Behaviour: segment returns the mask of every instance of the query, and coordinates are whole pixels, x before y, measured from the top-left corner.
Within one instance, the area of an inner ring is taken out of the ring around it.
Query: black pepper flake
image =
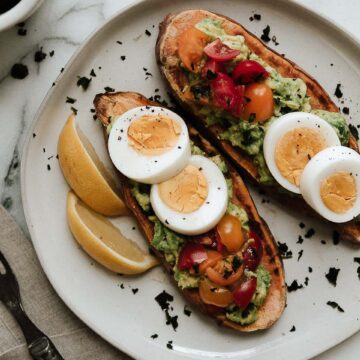
[[[136,227],[134,226],[133,225],[132,230],[136,230]]]
[[[93,68],[90,73],[90,76],[95,77],[96,77],[96,74]]]
[[[167,219],[165,219],[165,224],[167,224],[168,226],[169,223]]]
[[[302,289],[303,287],[303,285],[301,284],[299,285],[297,280],[294,280],[289,287],[289,285],[287,285],[287,289],[289,293],[295,291],[299,290],[297,289]]]
[[[312,267],[309,266],[308,269],[309,273],[312,273],[313,271]]]
[[[122,45],[123,44],[122,41],[116,41],[117,44]]]
[[[173,344],[172,346],[173,341],[168,341],[168,343],[166,345],[167,348],[171,350],[173,350]]]
[[[332,285],[336,286],[337,282],[337,278],[340,271],[341,270],[333,267],[331,267],[328,272],[325,276],[327,279]]]
[[[359,134],[357,129],[354,125],[350,124],[349,125],[349,129],[351,133],[357,141],[358,139],[359,141]]]
[[[338,231],[334,230],[332,234],[332,238],[333,242],[334,245],[338,245],[340,241],[340,233]]]
[[[150,336],[153,340],[154,339],[158,338],[158,334],[154,334]]]
[[[133,288],[132,291],[134,295],[140,290],[137,288]]]
[[[299,244],[302,244],[304,240],[302,236],[300,234],[298,237],[298,241],[295,243]]]
[[[298,253],[298,257],[297,261],[299,261],[303,254],[303,250],[300,250]]]
[[[64,70],[64,67],[62,67],[60,71],[61,74]],[[78,84],[78,86],[79,86],[79,85]]]
[[[36,137],[36,133],[34,133],[32,135],[34,139]]]
[[[252,22],[254,19],[252,16],[248,18],[250,19],[249,20]]]
[[[270,32],[270,27],[268,24],[263,30],[263,34],[261,35],[261,39],[265,42],[267,43],[268,42],[271,40],[269,36]]]
[[[289,249],[287,244],[285,243],[277,242],[280,253],[283,259],[284,258],[292,258],[292,251],[290,250]]]
[[[262,20],[261,19],[261,14],[254,14],[253,18],[258,21]]]
[[[35,52],[34,59],[35,62],[39,63],[41,62],[46,58],[47,54],[42,51],[43,48],[42,47],[37,51]]]
[[[295,332],[296,330],[296,326],[295,328],[294,324],[290,330],[290,332]]]
[[[343,313],[344,311],[344,309],[340,306],[339,306],[337,302],[333,301],[327,301],[329,302],[325,303],[334,309],[337,309],[338,311]]]
[[[77,116],[78,111],[75,107],[71,107],[71,109],[75,116],[76,114]]]
[[[26,65],[19,63],[17,63],[12,66],[11,71],[10,73],[13,78],[18,79],[23,79],[27,77],[29,73],[28,68]]]
[[[315,230],[312,228],[310,228],[306,233],[304,236],[306,237],[304,238],[310,238],[315,234]]]
[[[319,241],[321,242],[321,244],[325,245],[326,243],[326,241],[324,240]]]
[[[126,60],[126,56],[124,55],[123,55],[120,57],[122,61],[125,61]]]
[[[301,229],[305,228],[305,225],[302,221],[301,223],[300,221],[299,226]]]
[[[51,167],[48,163],[47,165],[47,170],[50,171],[51,169]]]
[[[21,36],[26,36],[27,32],[27,30],[22,28],[19,28],[17,32],[18,35]]]
[[[341,97],[342,99],[343,94],[340,88],[341,86],[340,82],[339,84],[337,84],[334,94],[336,97],[340,99]]]
[[[73,98],[67,96],[66,99],[66,103],[74,104],[77,100]]]
[[[309,280],[309,278],[307,277],[305,277],[305,281],[304,282],[305,286],[308,286]]]
[[[349,115],[350,111],[348,107],[343,107],[342,111],[345,115]]]
[[[146,35],[150,37],[151,36],[151,32],[150,31],[146,29],[145,32]]]
[[[190,317],[192,312],[191,311],[187,306],[186,304],[184,307],[184,314],[189,317]]]
[[[120,288],[123,289],[125,288],[123,282],[121,285],[120,283]]]
[[[49,56],[52,57],[54,56],[55,52],[54,50],[53,50],[49,52]]]
[[[105,89],[104,90],[107,92],[115,92],[115,89],[108,86],[107,86],[103,88]]]
[[[87,90],[89,86],[92,79],[90,78],[88,78],[84,76],[82,77],[78,76],[77,85],[77,86],[81,86],[85,92]]]

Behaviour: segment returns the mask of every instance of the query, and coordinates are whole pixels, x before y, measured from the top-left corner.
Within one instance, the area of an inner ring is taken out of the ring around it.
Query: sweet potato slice
[[[214,125],[210,127],[205,126],[205,118],[199,111],[202,106],[190,101],[182,91],[188,82],[183,70],[179,66],[178,48],[177,41],[179,35],[188,28],[195,25],[206,17],[221,21],[226,32],[233,35],[243,35],[247,46],[284,77],[290,77],[301,78],[307,84],[307,95],[310,96],[312,108],[336,112],[340,111],[319,83],[297,65],[274,51],[265,45],[255,36],[241,25],[226,17],[203,10],[188,10],[177,14],[168,15],[160,25],[156,48],[156,55],[159,68],[173,95],[189,116],[187,117],[200,132],[204,136],[228,158],[239,172],[258,185],[280,202],[284,207],[288,206],[298,212],[309,214],[315,216],[320,216],[310,208],[301,197],[294,198],[278,191],[276,187],[263,185],[258,182],[259,176],[256,166],[251,158],[239,148],[232,146],[230,142],[219,139],[218,135],[226,130],[221,125]],[[360,243],[360,222],[351,221],[343,224],[332,224],[332,226],[337,227],[342,239],[356,243]],[[351,134],[348,146],[359,152],[356,139]]]
[[[266,269],[271,273],[272,281],[266,300],[258,311],[259,319],[250,325],[242,326],[226,319],[225,314],[216,310],[212,307],[204,304],[201,300],[197,289],[188,289],[180,290],[188,302],[194,304],[204,313],[216,319],[218,323],[242,332],[250,332],[269,328],[281,315],[285,307],[286,299],[286,294],[285,275],[282,260],[272,234],[264,221],[259,215],[252,199],[243,181],[236,171],[228,164],[231,178],[233,183],[234,195],[233,202],[243,207],[248,214],[252,227],[256,228],[263,240],[264,252],[262,263]],[[109,117],[120,115],[128,110],[138,106],[150,105],[159,106],[159,104],[148,100],[143,96],[137,93],[129,92],[119,92],[110,94],[97,94],[94,100],[94,104],[97,116],[105,127],[109,124]],[[132,195],[129,183],[125,177],[119,173],[119,179],[122,190],[123,200],[138,221],[150,246],[153,238],[154,231],[153,224],[144,213]],[[218,151],[189,124],[189,133],[192,141],[210,156],[218,154]],[[167,263],[162,253],[153,248],[152,249],[170,275],[173,281],[173,271],[171,265]]]

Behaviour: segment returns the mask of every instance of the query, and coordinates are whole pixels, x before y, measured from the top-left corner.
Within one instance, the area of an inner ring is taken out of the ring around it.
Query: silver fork
[[[30,355],[37,360],[63,360],[63,358],[49,338],[34,325],[25,312],[21,300],[18,282],[9,264],[0,250],[0,264],[2,264],[5,271],[2,273],[0,267],[0,299],[12,314],[21,328],[27,342]]]

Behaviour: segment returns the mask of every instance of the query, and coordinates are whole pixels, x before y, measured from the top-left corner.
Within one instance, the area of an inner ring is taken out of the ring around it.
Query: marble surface
[[[20,156],[27,131],[41,102],[62,68],[77,48],[90,33],[121,8],[133,2],[133,0],[51,0],[44,3],[37,13],[27,20],[24,27],[27,31],[27,36],[19,36],[17,27],[8,30],[0,34],[0,107],[1,111],[0,152],[0,183],[0,201],[15,218],[27,235],[27,230],[21,203],[20,188]],[[360,0],[343,0],[341,3],[337,0],[296,0],[300,3],[305,5],[335,21],[360,41],[360,23],[357,18],[360,11]],[[360,346],[360,335],[359,333],[338,346],[317,357],[316,360],[341,359],[354,360],[359,358]],[[29,75],[23,80],[13,79],[10,75],[10,70],[13,64],[19,62],[26,64],[29,69]],[[40,63],[34,62],[34,53],[41,48],[48,56]],[[49,56],[51,51],[55,51],[53,56]]]

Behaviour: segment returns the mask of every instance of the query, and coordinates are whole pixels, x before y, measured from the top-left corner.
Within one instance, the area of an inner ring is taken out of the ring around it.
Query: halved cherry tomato
[[[246,100],[244,96],[245,92],[245,86],[243,85],[237,85],[236,87],[235,85],[236,95],[237,97],[236,104],[232,110],[231,113],[236,117],[240,117],[242,114],[244,110],[246,102]]]
[[[227,75],[223,73],[218,73],[217,77],[213,80],[211,84],[213,95],[216,105],[220,107],[225,110],[232,110],[236,106],[237,96],[235,85],[232,79]]]
[[[208,80],[214,80],[219,72],[225,72],[225,70],[222,64],[212,59],[210,59],[204,66],[202,70],[202,77],[207,79]]]
[[[234,69],[232,73],[232,77],[237,84],[241,84],[246,85],[254,82],[258,82],[267,78],[268,78],[269,74],[264,67],[255,61],[249,60],[245,60],[238,63]]]
[[[207,304],[214,305],[220,307],[226,307],[233,302],[233,295],[231,291],[224,287],[219,286],[215,284],[208,280],[201,280],[199,283],[199,294],[202,301]]]
[[[233,292],[234,302],[242,309],[244,309],[249,305],[256,290],[257,284],[257,278],[255,277],[251,277],[251,278],[247,280],[238,286]]]
[[[199,264],[206,260],[207,258],[207,253],[204,246],[200,244],[194,243],[187,243],[181,250],[179,255],[178,266],[179,269],[182,270],[190,269],[194,264]]]
[[[244,238],[242,230],[241,222],[234,216],[229,214],[225,214],[218,224],[216,228],[219,235],[223,244],[224,244],[226,248],[229,252],[234,253],[240,250],[244,242]]]
[[[234,283],[241,278],[241,277],[243,273],[243,268],[241,265],[238,270],[227,278],[226,279],[219,273],[211,267],[206,268],[206,274],[209,279],[215,283],[221,286],[226,286],[230,285]]]
[[[207,251],[207,259],[200,264],[199,268],[199,272],[203,275],[208,267],[213,267],[217,262],[223,258],[222,254],[217,251],[212,250],[208,250],[210,251]]]
[[[246,87],[244,96],[247,102],[244,111],[242,115],[243,119],[248,120],[253,117],[256,122],[262,122],[268,120],[273,114],[274,110],[274,106],[273,93],[271,88],[267,84],[263,83],[254,83],[247,86]]]
[[[263,248],[261,239],[258,236],[255,232],[251,231],[250,230],[249,236],[249,240],[245,248],[242,253],[243,259],[243,264],[245,268],[251,270],[251,271],[255,271],[259,264],[261,260],[263,253]]]
[[[193,72],[199,72],[199,63],[203,57],[203,50],[205,46],[209,41],[209,37],[203,32],[199,30],[195,27],[191,27],[179,35],[178,41],[178,53],[181,60],[185,67],[189,70]]]
[[[223,43],[220,39],[216,39],[216,40],[207,45],[204,49],[204,53],[210,58],[216,61],[221,62],[228,61],[234,58],[240,54],[239,50],[232,49]]]

